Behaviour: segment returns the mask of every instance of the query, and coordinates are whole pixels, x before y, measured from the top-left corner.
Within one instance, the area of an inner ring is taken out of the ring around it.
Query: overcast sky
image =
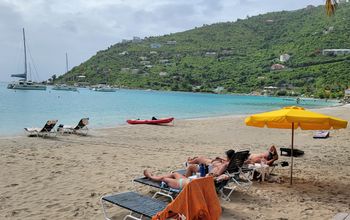
[[[83,62],[99,51],[124,39],[130,39],[134,36],[142,37],[160,35],[187,30],[203,24],[209,24],[224,21],[234,21],[238,18],[274,11],[300,9],[310,4],[317,5],[323,4],[325,0],[68,0],[0,0],[0,81],[11,81],[16,79],[9,76],[13,73],[23,73],[23,56],[22,27],[25,27],[28,46],[35,65],[31,64],[34,80],[44,80],[55,74],[60,75],[65,72],[65,53],[68,52],[70,68]],[[33,73],[36,66],[38,77]]]

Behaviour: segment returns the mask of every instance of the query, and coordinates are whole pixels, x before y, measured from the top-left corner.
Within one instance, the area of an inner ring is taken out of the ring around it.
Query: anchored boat
[[[15,82],[8,84],[7,88],[9,89],[24,90],[46,90],[46,86],[41,84],[36,83],[29,80],[27,80],[27,57],[26,48],[25,31],[23,27],[23,33],[24,51],[24,73],[22,74],[12,74],[11,77],[17,77],[22,79],[17,82]]]

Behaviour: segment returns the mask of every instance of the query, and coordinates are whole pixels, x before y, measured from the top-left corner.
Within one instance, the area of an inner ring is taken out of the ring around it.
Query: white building
[[[132,42],[134,43],[138,43],[142,42],[141,38],[136,36],[134,36]]]
[[[287,62],[290,58],[291,56],[288,54],[283,54],[281,55],[280,56],[280,62]]]
[[[156,49],[161,47],[161,44],[159,43],[151,43],[150,46],[152,49]]]
[[[128,52],[126,51],[122,51],[124,52],[119,53],[119,55],[123,56],[128,55]]]
[[[349,96],[350,98],[350,89],[349,87],[346,91],[345,89],[345,96]]]
[[[216,56],[216,52],[207,52],[206,51],[205,56],[214,57]]]
[[[350,54],[350,49],[324,49],[322,52],[323,55],[343,55]]]
[[[175,41],[167,41],[166,44],[169,45],[176,45],[177,42]]]
[[[167,76],[169,74],[166,72],[161,72],[160,71],[159,76]]]
[[[146,60],[142,61],[140,61],[140,64],[144,65],[148,65],[152,63],[151,62]]]

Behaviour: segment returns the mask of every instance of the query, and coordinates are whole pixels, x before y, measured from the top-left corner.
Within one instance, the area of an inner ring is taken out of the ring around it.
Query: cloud
[[[270,11],[283,10],[291,10],[304,7],[308,4],[323,4],[323,0],[298,1],[292,0],[176,0],[66,0],[0,0],[0,81],[11,81],[10,74],[16,72],[22,72],[23,64],[21,47],[22,43],[21,28],[25,26],[31,54],[35,60],[41,81],[55,74],[62,74],[65,70],[65,53],[68,52],[71,67],[78,65],[89,58],[97,52],[126,38],[129,39],[135,36],[145,37],[177,32],[187,30],[201,25],[225,21],[233,21],[240,18]]]

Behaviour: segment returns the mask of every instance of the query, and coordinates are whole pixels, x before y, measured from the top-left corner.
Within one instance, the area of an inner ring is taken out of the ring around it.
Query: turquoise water
[[[114,93],[109,93],[97,92],[86,89],[79,89],[79,92],[57,91],[49,89],[45,91],[30,91],[10,90],[6,88],[7,84],[0,83],[0,136],[23,134],[23,127],[38,127],[43,126],[48,119],[59,119],[58,123],[74,125],[83,117],[90,117],[90,128],[113,127],[125,123],[126,119],[137,118],[148,119],[153,116],[158,117],[167,117],[171,116],[179,119],[207,117],[215,116],[248,114],[270,110],[277,109],[283,106],[295,105],[296,103],[291,99],[286,100],[282,98],[250,96],[205,94],[176,92],[129,90],[121,89]],[[321,101],[306,100],[302,101],[300,105],[309,108],[315,108],[333,105],[336,103]]]

